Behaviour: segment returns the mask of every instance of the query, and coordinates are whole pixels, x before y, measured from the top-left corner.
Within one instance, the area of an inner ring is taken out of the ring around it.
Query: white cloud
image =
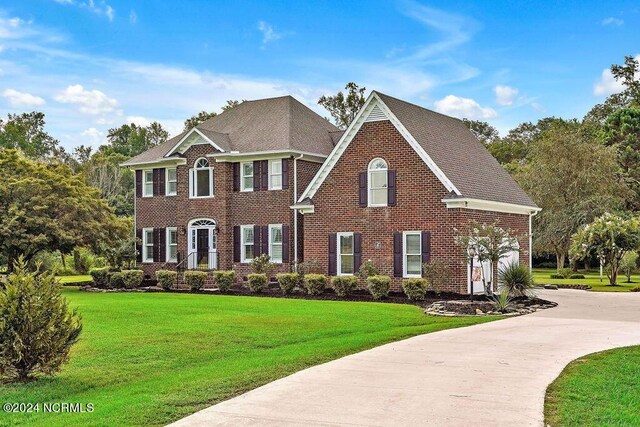
[[[546,109],[540,103],[536,102],[533,102],[529,104],[534,110],[541,113],[546,111]]]
[[[459,97],[453,95],[449,95],[439,100],[434,102],[435,109],[441,113],[460,118],[477,119],[488,119],[497,117],[497,112],[491,108],[487,107],[483,107],[476,101],[472,99]]]
[[[503,106],[507,106],[512,105],[518,94],[518,89],[508,86],[502,85],[498,85],[494,87],[494,92],[496,96],[496,104]]]
[[[614,25],[615,26],[621,26],[624,24],[624,20],[617,18],[612,17],[608,17],[602,20],[601,24],[604,26]]]
[[[136,24],[137,22],[137,15],[135,11],[133,10],[131,10],[129,14],[129,22],[132,24]]]
[[[97,115],[116,112],[116,108],[119,103],[114,99],[109,97],[99,90],[85,90],[82,85],[77,84],[69,86],[62,92],[55,96],[54,99],[59,102],[65,104],[72,104],[77,106],[80,112],[90,115]]]
[[[612,74],[610,69],[607,68],[602,71],[600,78],[594,85],[593,91],[594,95],[599,96],[606,96],[623,91],[624,87],[622,83],[616,80]],[[636,73],[635,79],[640,81],[640,73]],[[635,57],[636,60],[640,61],[640,54]]]
[[[82,144],[87,145],[94,147],[97,147],[101,145],[105,142],[105,133],[99,130],[94,127],[92,127],[80,133],[80,136],[87,140]]]
[[[98,15],[102,15],[106,16],[109,21],[113,21],[115,16],[115,12],[114,8],[103,0],[97,2],[94,0],[81,1],[75,0],[54,0],[58,3],[64,5],[75,5],[79,7],[84,8]]]
[[[2,94],[3,97],[7,99],[10,105],[14,107],[36,107],[41,106],[45,104],[45,100],[39,96],[35,96],[29,93],[24,92],[20,92],[13,89],[6,89]]]
[[[269,24],[264,21],[259,21],[257,25],[257,29],[263,34],[262,43],[262,49],[269,43],[280,39],[284,36],[282,34],[275,31],[272,25]]]

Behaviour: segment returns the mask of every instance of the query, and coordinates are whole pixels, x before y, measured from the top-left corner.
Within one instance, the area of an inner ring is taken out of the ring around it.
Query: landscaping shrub
[[[370,276],[375,276],[380,274],[379,270],[377,268],[373,262],[369,259],[361,264],[361,266],[359,270],[359,275],[364,279],[366,279]]]
[[[271,263],[269,254],[262,254],[253,258],[250,265],[253,273],[260,274],[264,274],[268,277],[272,272],[275,266]]]
[[[205,281],[207,277],[207,272],[201,271],[184,271],[184,279],[185,283],[189,286],[192,291],[198,291],[202,289],[204,285]]]
[[[213,276],[216,284],[220,292],[227,292],[235,282],[236,278],[235,271],[231,270],[226,271],[222,270],[213,272]]]
[[[177,280],[177,272],[169,270],[158,270],[155,274],[159,286],[166,290],[170,289],[176,284]]]
[[[305,288],[306,288],[309,295],[318,295],[322,294],[327,286],[328,281],[326,276],[321,274],[305,274],[304,279]]]
[[[569,275],[569,279],[585,279],[585,275],[576,273]]]
[[[568,268],[561,268],[563,269],[559,269],[557,274],[558,274],[564,279],[569,278],[570,275],[573,274],[572,270]]]
[[[511,263],[498,270],[498,284],[501,292],[506,292],[508,296],[512,297],[527,296],[531,296],[533,293],[534,284],[533,279],[528,267],[515,263]]]
[[[430,261],[432,262],[423,264],[423,273],[426,280],[426,285],[428,290],[440,290],[445,288],[451,282],[451,270],[448,265],[441,261]]]
[[[109,286],[113,288],[118,289],[125,288],[126,286],[126,282],[124,274],[121,272],[109,272],[108,275]]]
[[[89,273],[92,277],[95,287],[102,288],[106,288],[108,285],[108,274],[109,272],[107,268],[93,268]]]
[[[357,287],[358,283],[358,278],[354,276],[336,276],[331,279],[332,286],[334,289],[336,294],[341,297],[345,297],[351,295]]]
[[[130,289],[136,288],[140,286],[144,278],[144,272],[141,270],[122,270],[121,272],[123,276],[125,288]]]
[[[86,274],[90,270],[93,265],[93,255],[88,250],[84,249],[76,248],[73,252],[73,262],[75,271],[79,274]]]
[[[404,292],[410,300],[418,301],[424,300],[427,289],[427,283],[426,279],[422,278],[411,278],[402,280],[402,286]]]
[[[374,299],[380,299],[383,297],[387,297],[389,293],[391,281],[391,277],[384,275],[377,275],[367,277],[368,289]]]
[[[22,259],[15,264],[15,272],[11,274],[0,289],[0,377],[13,381],[28,381],[38,374],[51,375],[59,371],[62,365],[68,361],[70,349],[77,341],[82,330],[81,319],[76,309],[70,311],[67,299],[61,295],[61,286],[56,280],[54,274],[27,271],[26,264]]]
[[[504,313],[508,312],[512,305],[512,299],[505,290],[496,296],[492,296],[494,308],[497,312]]]
[[[632,288],[629,290],[632,292],[640,292],[640,286],[636,286]]]
[[[564,279],[563,275],[556,273],[552,273],[550,276],[551,279]]]
[[[276,277],[280,287],[284,294],[288,294],[292,292],[294,288],[298,285],[299,275],[296,273],[281,273],[276,275]]]
[[[267,274],[263,273],[253,273],[247,275],[249,288],[252,292],[259,293],[267,287],[268,283]]]

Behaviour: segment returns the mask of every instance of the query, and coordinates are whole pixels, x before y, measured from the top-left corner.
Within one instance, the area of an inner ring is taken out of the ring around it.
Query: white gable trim
[[[375,120],[382,120],[379,111],[380,109],[392,123],[403,137],[406,140],[445,187],[450,192],[461,195],[460,192],[446,176],[397,118],[384,103],[376,93],[372,92],[369,96],[349,127],[347,129],[309,185],[299,199],[301,201],[306,198],[312,198],[315,194],[364,123],[368,120],[371,113]]]
[[[195,133],[201,137],[204,141],[204,143],[208,143],[221,152],[224,152],[224,150],[212,141],[196,128],[194,127],[181,138],[171,149],[164,157],[167,157],[173,154],[180,149],[185,142],[189,137]],[[181,153],[185,151],[189,147],[196,144],[190,142],[181,152]]]
[[[492,211],[496,212],[520,214],[533,215],[542,210],[541,208],[537,207],[485,200],[469,198],[460,198],[446,199],[442,199],[448,209],[457,208],[475,210]]]

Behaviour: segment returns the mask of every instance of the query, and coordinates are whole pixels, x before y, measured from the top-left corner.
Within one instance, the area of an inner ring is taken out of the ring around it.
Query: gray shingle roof
[[[479,199],[535,207],[537,207],[509,174],[467,128],[462,121],[377,92],[376,93],[453,184],[461,193],[461,197]]]
[[[237,106],[201,123],[196,128],[226,152],[235,151],[242,153],[281,150],[302,151],[326,156],[333,150],[336,133],[339,129],[291,96],[281,97],[242,102]],[[162,144],[147,151],[127,161],[124,165],[161,160],[184,135],[183,133]]]

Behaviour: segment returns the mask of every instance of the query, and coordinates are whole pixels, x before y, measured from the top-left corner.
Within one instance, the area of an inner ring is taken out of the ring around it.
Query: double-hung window
[[[422,277],[422,232],[403,232],[403,246],[404,250],[403,257],[403,276],[408,278],[413,277]]]
[[[241,262],[246,263],[252,261],[254,257],[254,225],[240,225],[241,231]]]
[[[254,173],[253,162],[242,162],[241,165],[241,191],[253,191],[253,183]]]
[[[214,195],[214,180],[213,169],[210,165],[208,160],[204,158],[200,158],[195,162],[194,167],[191,172],[190,198],[211,197]]]
[[[337,275],[350,275],[354,274],[354,237],[353,233],[337,233]]]
[[[388,202],[388,165],[382,158],[376,158],[371,161],[368,168],[369,196],[369,206],[387,206]]]
[[[154,260],[153,252],[154,246],[154,228],[144,228],[143,231],[142,262],[153,262]]]
[[[149,169],[150,170],[143,170],[143,191],[142,193],[143,197],[152,197],[153,195],[153,189],[154,185],[153,178],[153,170]]]
[[[282,189],[282,159],[275,159],[269,161],[269,190],[278,190]]]
[[[283,239],[282,224],[273,225],[273,224],[269,226],[269,253],[271,262],[276,263],[282,263],[283,255]]]
[[[178,235],[176,227],[170,227],[166,229],[166,262],[177,262],[177,247],[178,249],[177,240],[177,235]]]
[[[177,194],[177,168],[166,168],[166,190],[165,192],[167,196],[173,196]]]

